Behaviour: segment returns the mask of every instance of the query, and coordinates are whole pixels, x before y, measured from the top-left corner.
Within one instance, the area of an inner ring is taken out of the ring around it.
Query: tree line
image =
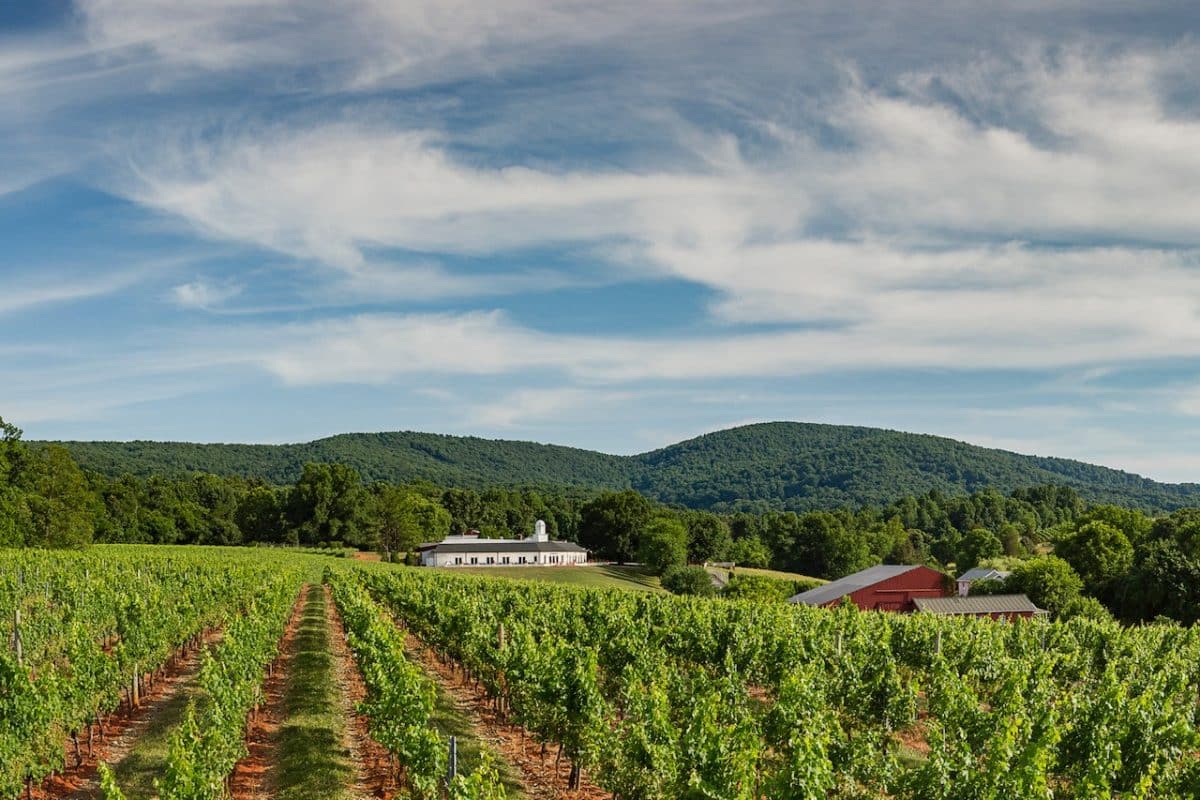
[[[421,542],[472,529],[487,537],[519,537],[530,533],[537,518],[545,520],[552,538],[574,541],[590,549],[593,559],[646,563],[685,590],[702,590],[701,576],[680,572],[686,565],[725,560],[831,580],[876,564],[926,564],[960,573],[975,564],[997,564],[1015,571],[1013,586],[1059,613],[1100,613],[1105,608],[1125,620],[1146,620],[1162,615],[1190,623],[1200,617],[1200,509],[1183,509],[1162,517],[1109,505],[1090,506],[1070,487],[1047,485],[1004,493],[991,489],[949,497],[935,490],[889,503],[828,511],[776,511],[720,513],[663,505],[635,491],[446,488],[424,481],[403,484],[364,481],[353,467],[337,463],[307,463],[293,485],[275,486],[262,480],[197,473],[185,478],[110,476],[81,469],[66,449],[55,446],[32,449],[22,443],[19,429],[0,420],[0,546],[74,547],[93,542],[237,545],[349,546],[380,551],[387,559],[403,555]]]

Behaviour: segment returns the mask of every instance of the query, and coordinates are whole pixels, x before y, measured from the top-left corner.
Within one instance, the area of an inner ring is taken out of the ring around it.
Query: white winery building
[[[587,563],[587,549],[571,542],[549,540],[544,521],[538,519],[532,537],[517,539],[495,539],[483,538],[476,532],[449,536],[440,542],[424,543],[417,548],[422,566],[450,567],[461,566],[489,566],[578,565]]]

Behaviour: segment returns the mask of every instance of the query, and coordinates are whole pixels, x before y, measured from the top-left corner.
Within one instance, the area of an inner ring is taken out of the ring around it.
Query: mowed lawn
[[[825,580],[795,573],[766,569],[743,567],[735,567],[734,574],[758,575],[785,580],[798,580],[815,581],[821,583],[827,583]],[[717,568],[710,568],[710,570],[718,570],[722,572],[728,572],[728,570]]]
[[[466,573],[491,576],[570,584],[593,587],[618,588],[627,590],[663,592],[658,578],[642,567],[632,566],[592,565],[588,566],[528,566],[464,567],[435,568],[445,572]]]

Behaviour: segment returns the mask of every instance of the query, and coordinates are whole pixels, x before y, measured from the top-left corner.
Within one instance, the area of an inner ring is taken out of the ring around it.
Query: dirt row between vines
[[[201,665],[203,652],[221,640],[220,630],[209,630],[203,635],[199,646],[175,657],[168,665],[163,675],[140,696],[141,703],[136,709],[123,704],[117,712],[106,716],[102,725],[97,725],[90,753],[85,742],[81,745],[82,763],[75,765],[74,746],[70,741],[66,746],[68,768],[64,772],[46,780],[41,787],[33,788],[32,797],[36,800],[96,800],[101,797],[97,769],[101,761],[115,768],[132,750],[139,738],[159,712],[196,679]]]
[[[387,750],[370,736],[368,718],[356,710],[366,696],[366,688],[355,660],[349,648],[344,624],[333,600],[330,587],[325,584],[326,611],[329,624],[331,644],[335,659],[336,679],[339,686],[345,715],[348,720],[346,744],[358,769],[354,790],[355,796],[389,798],[396,794],[398,787],[391,786],[388,766],[389,758]]]
[[[482,688],[478,688],[451,664],[443,663],[432,648],[406,630],[406,650],[454,699],[459,709],[467,715],[478,738],[518,770],[524,793],[534,800],[556,800],[561,797],[576,800],[608,800],[612,794],[595,785],[585,771],[578,790],[566,789],[570,766],[567,759],[556,760],[556,747],[545,749],[521,727],[503,720],[493,708],[492,701]]]

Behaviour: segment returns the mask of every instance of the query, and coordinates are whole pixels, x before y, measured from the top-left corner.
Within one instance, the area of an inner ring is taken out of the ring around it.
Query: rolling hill
[[[1200,484],[1164,484],[1126,472],[1065,459],[1031,456],[975,446],[948,438],[861,427],[775,421],[715,432],[644,454],[620,456],[554,445],[411,432],[344,434],[302,444],[263,445],[132,442],[64,442],[84,467],[111,475],[123,474],[180,476],[199,471],[259,478],[278,484],[293,482],[305,462],[341,462],[355,467],[366,480],[407,481],[425,479],[441,485],[478,488],[528,486],[597,490],[631,488],[664,502],[705,509],[809,509],[882,503],[935,489],[947,494],[966,493],[990,487],[1003,491],[1050,483],[1071,486],[1087,499],[1155,510],[1200,505]]]

